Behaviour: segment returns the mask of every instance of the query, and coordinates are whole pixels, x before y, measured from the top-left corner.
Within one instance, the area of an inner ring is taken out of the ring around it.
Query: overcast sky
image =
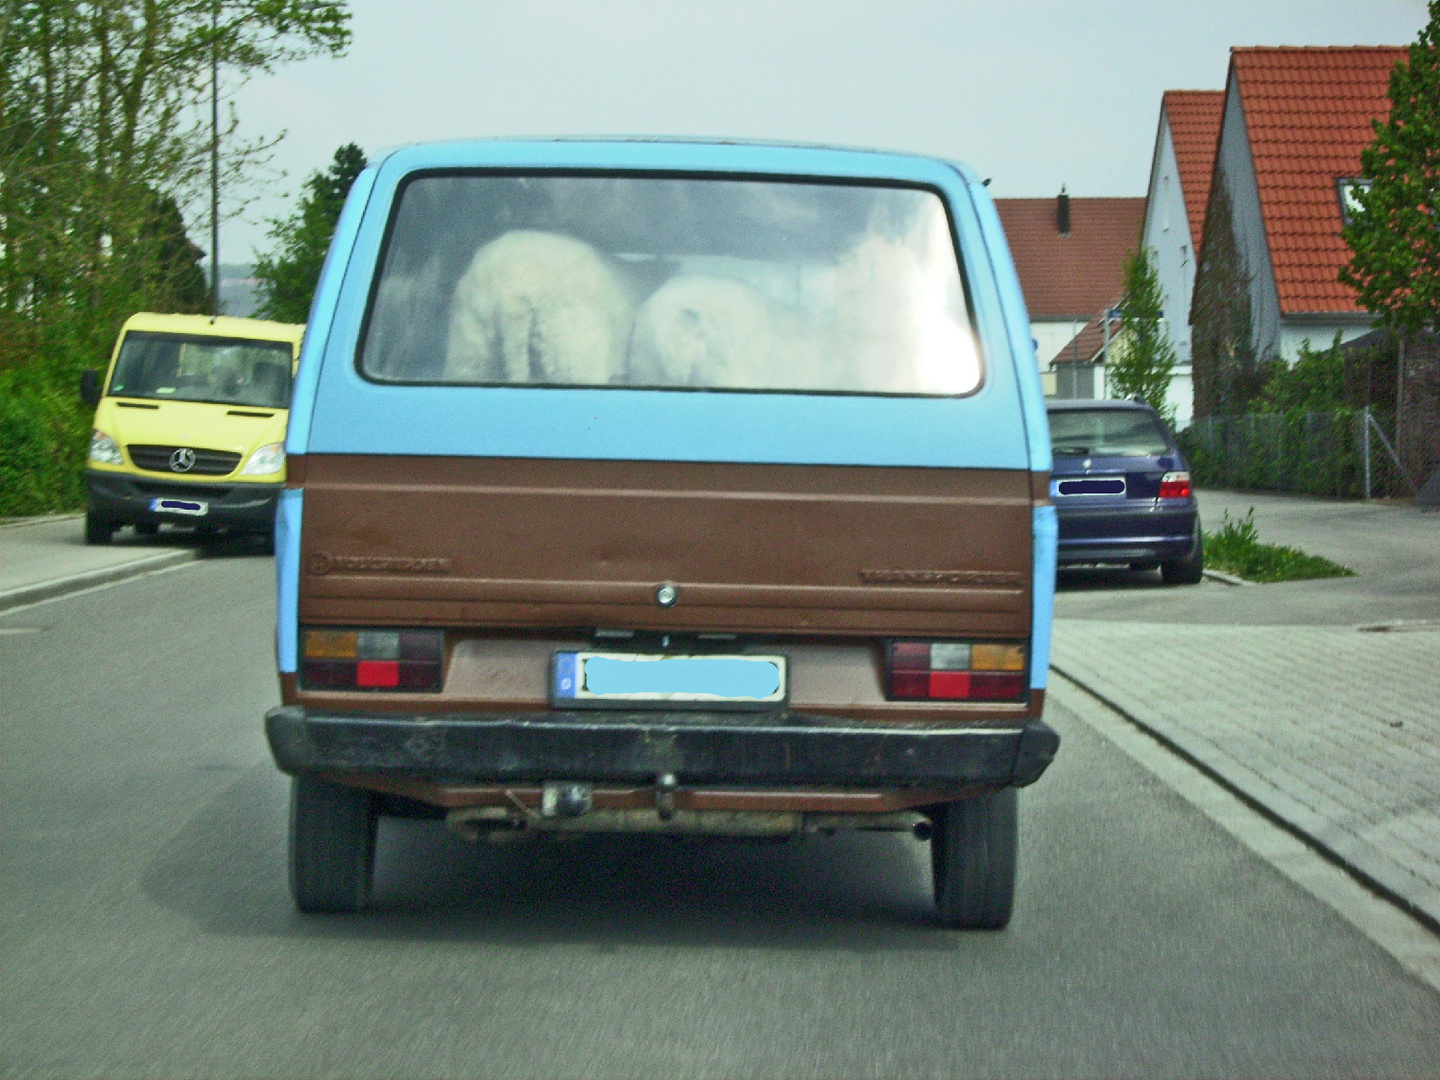
[[[1168,88],[1223,88],[1231,45],[1408,44],[1426,21],[1424,0],[1222,0],[1218,2],[1001,0],[981,4],[963,0],[701,0],[354,0],[352,46],[346,57],[291,64],[242,88],[233,99],[247,135],[286,133],[274,160],[289,176],[262,186],[244,218],[227,224],[220,239],[223,262],[240,262],[269,247],[263,219],[288,213],[303,177],[327,165],[336,147],[352,140],[366,150],[436,139],[555,134],[653,134],[746,137],[880,147],[964,160],[990,178],[996,196],[1052,196],[1064,182],[1076,196],[1136,196],[1145,194],[1161,95]]]

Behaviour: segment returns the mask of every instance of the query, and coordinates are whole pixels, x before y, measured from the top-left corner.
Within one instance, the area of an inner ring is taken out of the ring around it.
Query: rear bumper
[[[1193,549],[1198,510],[1193,504],[1175,508],[1157,507],[1151,501],[1142,507],[1062,508],[1058,514],[1059,528],[1058,559],[1059,565],[1104,562],[1164,561],[1185,558]]]
[[[972,727],[892,726],[783,712],[758,714],[580,713],[492,714],[413,718],[313,714],[298,706],[280,706],[266,713],[266,733],[277,765],[285,772],[363,772],[461,782],[574,780],[601,783],[646,783],[667,772],[683,783],[794,785],[826,784],[849,788],[885,788],[911,786],[1028,785],[1039,778],[1057,751],[1060,736],[1040,720],[1030,720],[1022,727]]]
[[[188,483],[167,481],[162,477],[153,480],[136,475],[86,470],[86,482],[91,512],[101,518],[121,524],[173,524],[237,529],[267,533],[273,531],[277,498],[284,484],[227,482],[211,483]],[[208,510],[203,516],[158,512],[151,510],[152,500],[161,497],[205,502]]]

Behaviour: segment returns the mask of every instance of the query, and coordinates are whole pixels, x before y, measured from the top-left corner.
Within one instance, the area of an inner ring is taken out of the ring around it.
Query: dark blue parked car
[[[1125,564],[1134,569],[1161,569],[1165,583],[1194,584],[1201,580],[1203,564],[1202,534],[1187,465],[1171,433],[1153,408],[1139,401],[1071,400],[1046,402],[1054,457],[1050,494],[1059,518],[1058,562],[1061,566],[1081,564]]]

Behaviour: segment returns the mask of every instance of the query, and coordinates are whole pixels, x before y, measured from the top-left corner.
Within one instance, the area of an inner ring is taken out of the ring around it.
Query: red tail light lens
[[[439,691],[443,680],[443,630],[341,630],[327,629],[306,629],[303,633],[304,648],[300,674],[302,686],[307,689]]]
[[[892,700],[985,701],[1016,701],[1024,698],[1026,691],[1027,650],[1024,645],[1008,643],[899,641],[889,643],[887,650],[888,697]]]
[[[1168,472],[1162,477],[1158,498],[1167,499],[1189,498],[1192,492],[1190,474],[1184,471]]]

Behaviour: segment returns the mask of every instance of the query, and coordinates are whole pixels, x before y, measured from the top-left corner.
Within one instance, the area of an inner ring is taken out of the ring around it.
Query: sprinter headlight
[[[284,467],[285,459],[283,443],[272,443],[258,448],[251,456],[242,471],[242,475],[270,475],[278,472]]]
[[[123,465],[124,461],[118,443],[110,436],[98,430],[92,430],[88,457],[91,462],[112,465]]]

